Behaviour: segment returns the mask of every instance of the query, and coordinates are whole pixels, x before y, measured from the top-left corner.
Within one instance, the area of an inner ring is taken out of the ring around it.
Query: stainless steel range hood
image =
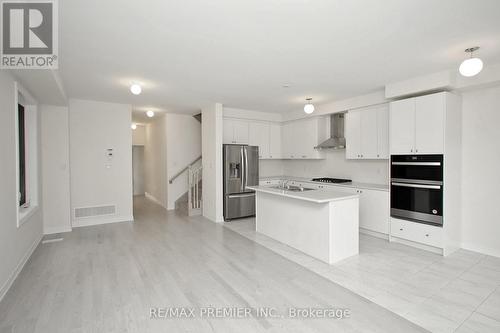
[[[315,147],[315,149],[345,149],[346,145],[346,141],[344,135],[344,118],[345,112],[340,113],[335,113],[330,116],[330,138]]]

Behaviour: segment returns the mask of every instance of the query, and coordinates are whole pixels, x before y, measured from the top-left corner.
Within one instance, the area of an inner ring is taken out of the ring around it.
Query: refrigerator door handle
[[[234,194],[228,195],[228,198],[232,199],[233,198],[244,198],[251,197],[255,196],[255,193],[250,193],[246,194]]]
[[[245,181],[246,183],[245,177],[246,171],[246,167],[244,159],[244,155],[245,151],[243,150],[246,148],[242,147],[240,149],[241,168],[241,181],[240,192],[244,192],[245,188]]]
[[[244,152],[244,156],[245,162],[244,160],[245,170],[245,176],[244,187],[244,191],[246,191],[246,187],[248,186],[248,152],[246,147],[243,148]]]

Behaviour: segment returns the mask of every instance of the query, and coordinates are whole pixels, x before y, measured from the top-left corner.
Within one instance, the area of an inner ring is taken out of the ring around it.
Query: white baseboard
[[[378,238],[386,240],[389,240],[389,235],[387,234],[382,233],[373,231],[371,230],[360,227],[359,230],[360,233],[363,234]]]
[[[471,251],[496,257],[500,257],[500,250],[496,249],[486,248],[482,246],[479,246],[476,244],[468,242],[464,242],[461,244],[461,248]]]
[[[72,230],[71,226],[67,227],[59,227],[45,228],[44,226],[44,235],[47,235],[61,233],[71,232]]]
[[[0,289],[0,302],[4,297],[5,295],[11,287],[14,282],[33,253],[41,241],[43,236],[44,235],[39,235],[41,236],[37,237],[28,250],[24,255],[10,276]]]
[[[420,249],[435,253],[441,255],[443,255],[443,249],[415,242],[397,237],[393,236],[391,236],[389,241],[402,244]]]
[[[120,217],[105,219],[85,219],[79,220],[73,224],[74,228],[91,226],[107,224],[114,223],[127,222],[131,222],[135,221],[133,216],[128,216],[130,217]]]
[[[150,200],[156,203],[157,204],[158,204],[166,209],[168,208],[155,197],[151,194],[147,192],[145,192],[145,197]]]

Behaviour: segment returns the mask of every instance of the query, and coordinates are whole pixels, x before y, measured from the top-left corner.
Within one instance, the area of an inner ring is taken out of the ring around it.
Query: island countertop
[[[266,193],[301,200],[317,203],[326,203],[330,202],[337,201],[347,200],[360,197],[356,194],[348,194],[337,191],[333,189],[317,189],[301,192],[296,192],[285,190],[273,188],[269,186],[247,186],[247,188],[258,192]]]

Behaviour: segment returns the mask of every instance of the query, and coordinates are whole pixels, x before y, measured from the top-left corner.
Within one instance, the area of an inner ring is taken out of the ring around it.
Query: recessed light
[[[291,85],[287,83],[288,84],[283,84],[282,87],[285,88],[289,88]]]
[[[150,110],[146,112],[146,115],[150,118],[154,117],[155,113],[152,111]]]
[[[137,129],[137,125],[134,123],[132,124],[131,125],[131,129],[133,130]]]
[[[141,94],[142,90],[142,88],[139,84],[135,83],[130,86],[130,90],[132,94],[137,95]]]

